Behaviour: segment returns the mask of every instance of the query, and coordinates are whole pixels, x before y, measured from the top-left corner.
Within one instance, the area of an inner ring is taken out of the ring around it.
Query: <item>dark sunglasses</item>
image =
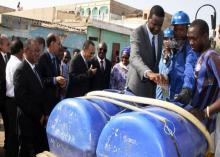
[[[107,52],[107,49],[101,48],[99,48],[100,51]]]

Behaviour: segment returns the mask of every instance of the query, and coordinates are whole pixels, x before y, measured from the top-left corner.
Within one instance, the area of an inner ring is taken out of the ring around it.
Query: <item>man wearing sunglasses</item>
[[[67,98],[83,96],[87,93],[91,91],[91,78],[96,74],[97,70],[97,69],[92,66],[94,65],[89,65],[88,62],[90,62],[95,52],[95,45],[92,41],[88,40],[84,42],[83,47],[80,53],[73,57],[71,61],[70,62],[69,77],[69,81],[68,83],[66,96]]]

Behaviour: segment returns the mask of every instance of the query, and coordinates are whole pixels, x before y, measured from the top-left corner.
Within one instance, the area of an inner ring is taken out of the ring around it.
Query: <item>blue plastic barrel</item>
[[[50,150],[53,153],[58,157],[95,157],[96,148],[99,136],[103,128],[111,116],[115,114],[122,110],[120,108],[110,103],[105,102],[100,100],[94,100],[90,101],[82,98],[69,98],[71,99],[66,99],[57,104],[50,116],[48,120],[47,129],[47,133]]]
[[[109,121],[104,128],[100,136],[96,152],[98,157],[204,157],[208,146],[206,139],[196,127],[188,121],[179,115],[171,111],[165,109],[154,107],[149,107],[145,110],[155,113],[164,117],[168,120],[167,125],[155,118],[151,116],[142,113],[136,112],[125,113],[116,116]]]

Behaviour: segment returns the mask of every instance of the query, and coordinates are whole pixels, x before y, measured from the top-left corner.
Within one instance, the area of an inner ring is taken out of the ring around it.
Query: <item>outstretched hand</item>
[[[153,81],[157,84],[164,86],[168,84],[168,79],[163,75],[159,73],[155,73],[150,71],[151,72],[147,72],[147,76],[149,80]]]

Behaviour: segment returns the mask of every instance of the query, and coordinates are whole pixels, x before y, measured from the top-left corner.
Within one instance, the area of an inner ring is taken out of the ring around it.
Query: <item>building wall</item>
[[[28,10],[20,11],[13,12],[7,13],[4,14],[9,15],[21,17],[32,19],[40,20],[44,21],[48,21],[50,22],[56,19],[56,16],[57,12],[55,7],[50,7],[46,8],[40,8]]]
[[[50,33],[54,33],[58,34],[61,38],[61,41],[62,45],[66,47],[71,51],[76,48],[81,49],[85,40],[86,40],[86,34],[81,34],[73,32],[67,32],[62,30],[47,28],[40,27],[42,28],[37,28],[34,30],[30,31],[30,36],[33,37],[40,36],[46,39],[47,35]]]
[[[65,19],[75,19],[76,15],[74,14],[67,13],[62,11],[57,11],[57,19],[62,19],[60,20]]]
[[[129,46],[130,44],[130,36],[110,31],[104,30],[105,29],[100,29],[95,27],[89,26],[87,30],[87,39],[91,39],[91,37],[96,40],[92,40],[95,44],[97,49],[97,47],[99,42],[102,41],[106,42],[106,43],[108,47],[107,58],[111,60],[112,56],[112,49],[113,43],[119,43],[120,45],[119,53],[120,52],[121,54],[121,50],[125,47]]]
[[[83,44],[86,40],[86,34],[80,34],[72,32],[69,32],[67,36],[63,41],[63,45],[66,47],[68,47],[70,51],[71,51],[76,48],[81,49],[82,49],[83,45]]]
[[[0,14],[8,12],[12,12],[16,10],[14,9],[3,6],[0,6]]]
[[[61,38],[62,44],[66,47],[71,51],[76,48],[81,49],[83,44],[86,39],[86,34],[81,34],[73,32],[66,32],[62,30],[54,29],[50,28],[38,27],[29,27],[32,28],[27,30],[17,29],[10,29],[2,27],[1,29],[0,27],[0,34],[4,34],[10,38],[14,37],[13,36],[22,38],[23,39],[33,38],[39,36],[43,37],[45,40],[49,33],[54,33],[58,34]]]
[[[0,27],[0,34],[3,34],[10,38],[14,37],[13,36],[22,38],[26,39],[31,38],[31,37],[28,30],[22,30],[14,29],[10,29],[2,27]]]

